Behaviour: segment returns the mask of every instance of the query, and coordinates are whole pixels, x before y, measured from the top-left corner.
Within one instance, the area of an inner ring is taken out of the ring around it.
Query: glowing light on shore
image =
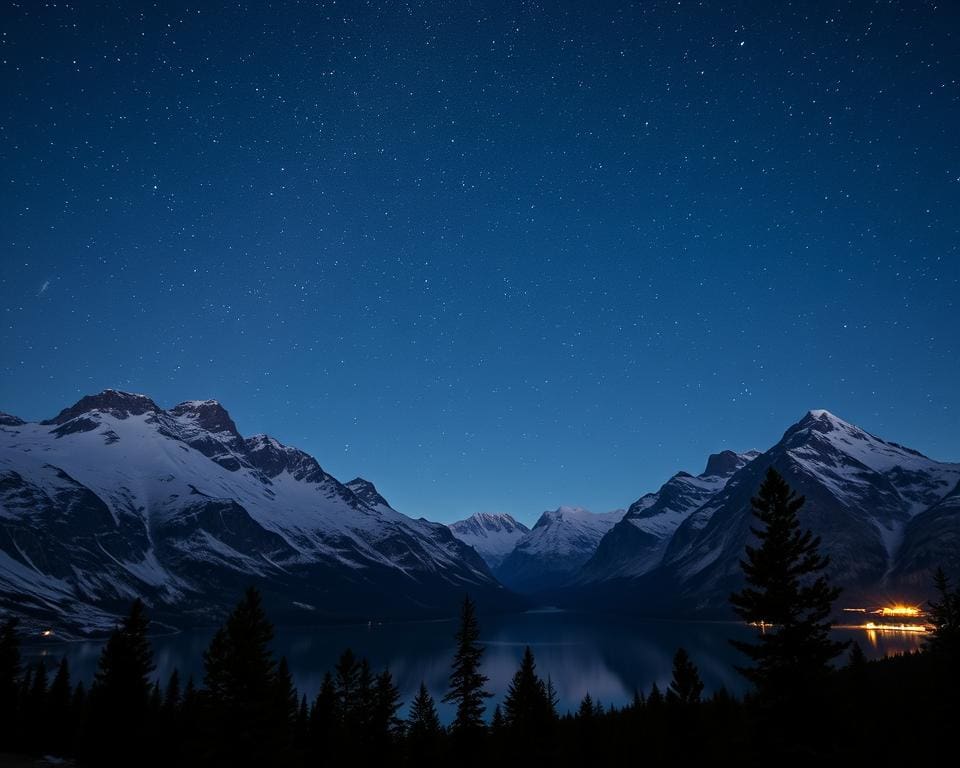
[[[895,604],[895,605],[883,607],[872,613],[882,616],[905,617],[916,617],[922,613],[919,607],[901,604]]]
[[[923,616],[923,611],[920,606],[904,604],[905,603],[896,603],[889,605],[876,608],[856,607],[846,607],[842,609],[845,612],[869,614],[885,617],[917,618]]]
[[[897,632],[916,632],[920,633],[928,631],[927,625],[918,624],[906,624],[902,623],[894,624],[888,624],[871,622],[864,623],[860,628],[870,631]]]

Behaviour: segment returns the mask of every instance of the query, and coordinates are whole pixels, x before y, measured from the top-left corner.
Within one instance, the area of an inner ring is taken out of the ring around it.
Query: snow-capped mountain
[[[410,518],[392,509],[370,482],[358,478],[346,486],[324,471],[312,456],[265,435],[243,438],[225,409],[215,401],[187,401],[165,411],[146,396],[109,390],[84,398],[49,421],[29,424],[6,414],[0,421],[0,606],[43,622],[61,622],[82,633],[107,628],[137,594],[146,599],[159,619],[175,625],[208,621],[233,603],[244,585],[257,583],[278,621],[299,614],[312,620],[448,614],[467,590],[483,604],[511,600],[473,549],[456,539],[445,525]]]
[[[930,573],[938,563],[960,575],[957,544],[960,537],[960,464],[937,462],[909,448],[880,439],[824,410],[815,410],[787,430],[779,443],[734,472],[718,491],[685,517],[665,546],[660,565],[633,578],[623,565],[606,581],[593,581],[578,598],[617,604],[626,599],[640,611],[725,614],[728,594],[741,585],[740,561],[753,523],[750,501],[769,467],[775,467],[806,501],[800,512],[801,524],[822,537],[822,547],[831,557],[830,576],[845,589],[844,600],[850,603],[878,601],[890,596],[921,600],[930,594]]]
[[[491,569],[496,569],[513,550],[518,542],[530,529],[518,522],[509,514],[477,513],[466,519],[450,524],[449,528],[455,537],[474,548]]]
[[[659,565],[672,536],[687,517],[721,490],[733,474],[759,455],[756,451],[739,454],[728,450],[710,456],[704,472],[695,477],[685,472],[678,472],[656,492],[646,494],[632,504],[623,518],[604,535],[592,557],[585,564],[578,578],[585,582],[636,577],[653,570]]]
[[[519,540],[513,550],[495,571],[498,578],[506,585],[521,592],[531,593],[560,587],[570,581],[594,552],[602,537],[625,516],[625,510],[596,514],[578,507],[561,506],[557,510],[544,512],[532,529]]]

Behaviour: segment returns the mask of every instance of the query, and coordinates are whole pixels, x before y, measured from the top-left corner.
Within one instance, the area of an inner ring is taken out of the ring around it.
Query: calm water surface
[[[728,643],[728,638],[750,638],[756,631],[736,623],[643,621],[619,617],[556,611],[537,611],[520,614],[481,618],[481,642],[485,645],[484,668],[493,695],[489,709],[502,698],[527,644],[533,649],[541,676],[550,676],[559,694],[561,712],[575,709],[586,692],[606,705],[624,705],[632,699],[635,688],[647,692],[655,681],[663,689],[670,681],[673,655],[677,647],[684,646],[700,669],[708,692],[724,687],[733,692],[743,692],[745,685],[732,666],[744,660]],[[453,712],[439,701],[446,688],[457,623],[448,621],[308,628],[277,628],[274,647],[278,654],[286,654],[299,691],[311,698],[318,692],[325,670],[330,669],[346,647],[369,659],[375,671],[388,665],[408,705],[422,679],[437,700],[442,719],[448,722]],[[153,639],[158,674],[162,685],[177,667],[184,682],[191,673],[199,684],[202,680],[202,654],[214,632],[213,628]],[[75,680],[91,681],[102,646],[101,642],[81,642],[25,648],[23,656],[32,659],[45,654],[49,667],[66,654]],[[919,635],[868,633],[858,630],[836,630],[839,639],[857,639],[869,659],[919,648]]]

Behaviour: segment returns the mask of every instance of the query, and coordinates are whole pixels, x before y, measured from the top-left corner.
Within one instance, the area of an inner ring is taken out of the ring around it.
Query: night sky
[[[163,406],[207,396],[224,402],[244,435],[262,431],[307,450],[340,479],[368,476],[400,511],[447,521],[479,511],[507,511],[530,523],[540,511],[566,502],[602,511],[627,505],[680,469],[700,472],[709,451],[768,447],[810,408],[826,408],[872,432],[944,459],[960,459],[960,8],[956,2],[739,2],[336,4],[230,5],[45,3],[5,3],[0,20],[0,408],[28,419],[47,418],[82,395],[110,387],[148,393]]]

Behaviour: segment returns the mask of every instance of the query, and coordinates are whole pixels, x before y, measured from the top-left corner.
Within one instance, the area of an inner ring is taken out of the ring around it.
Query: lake
[[[481,641],[485,647],[483,668],[494,696],[490,701],[489,713],[504,694],[527,645],[533,649],[540,675],[551,677],[559,696],[559,711],[575,710],[585,693],[607,705],[624,705],[632,699],[635,688],[647,692],[655,681],[664,689],[671,677],[672,657],[677,647],[684,646],[700,669],[708,693],[725,686],[730,692],[742,693],[746,686],[732,666],[744,660],[728,643],[729,638],[749,639],[757,630],[732,622],[645,621],[616,616],[545,610],[502,616],[481,616]],[[340,626],[277,628],[274,650],[286,655],[299,690],[310,698],[317,695],[323,676],[346,647],[369,659],[375,672],[388,665],[407,705],[423,680],[434,696],[444,722],[451,720],[452,710],[439,701],[446,689],[457,624],[454,620],[443,621]],[[202,654],[215,630],[207,628],[153,639],[158,676],[163,686],[174,668],[179,669],[184,683],[191,673],[199,686],[202,679]],[[76,642],[24,647],[24,657],[29,660],[46,655],[50,667],[66,654],[74,679],[90,683],[103,642]],[[909,633],[867,633],[859,629],[835,630],[839,639],[857,639],[869,659],[919,648],[921,636]]]

